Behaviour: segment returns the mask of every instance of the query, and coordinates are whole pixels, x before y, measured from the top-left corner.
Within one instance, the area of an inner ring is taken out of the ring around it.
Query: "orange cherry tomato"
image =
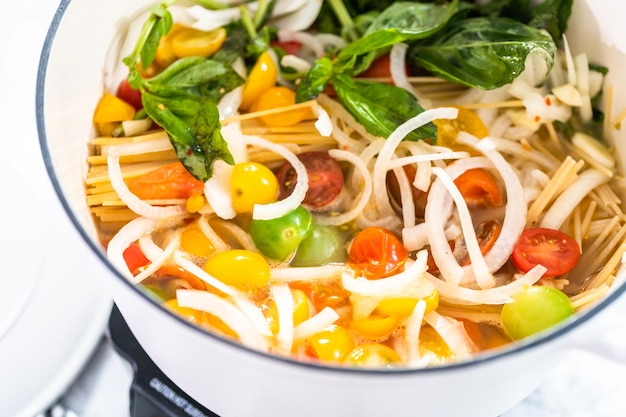
[[[477,168],[468,170],[454,180],[455,185],[456,185],[469,207],[485,207],[483,206],[497,207],[503,205],[503,197],[497,182],[493,176],[485,169]]]
[[[553,277],[567,273],[575,267],[580,257],[580,249],[577,242],[567,234],[557,230],[545,228],[532,228],[524,230],[515,245],[511,258],[515,266],[523,272],[527,272],[534,267],[539,264],[548,269],[543,277]]]
[[[142,199],[177,199],[182,198],[186,199],[194,195],[199,195],[203,193],[204,183],[192,176],[179,161],[159,167],[155,170],[129,181],[128,184],[129,190]]]
[[[408,251],[400,240],[390,231],[381,227],[369,227],[359,232],[355,237],[350,247],[348,264],[354,269],[358,271],[371,280],[386,277],[400,271],[408,258]]]

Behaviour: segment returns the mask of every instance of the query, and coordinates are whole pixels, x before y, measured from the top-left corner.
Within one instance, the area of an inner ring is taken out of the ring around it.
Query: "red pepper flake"
[[[186,156],[190,156],[194,153],[193,152],[191,148],[189,148],[186,153],[188,155]]]
[[[535,116],[534,119],[535,122],[539,122],[540,121],[540,117],[539,116]]]
[[[545,103],[547,106],[551,106],[551,101],[550,97],[546,97],[545,99]]]

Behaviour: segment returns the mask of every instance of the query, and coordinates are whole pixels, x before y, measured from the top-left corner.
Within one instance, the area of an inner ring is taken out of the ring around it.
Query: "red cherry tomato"
[[[133,242],[129,246],[123,253],[123,256],[128,268],[131,272],[131,273],[135,274],[139,268],[149,264],[150,262],[146,256],[143,253],[138,244]]]
[[[141,94],[141,92],[132,88],[126,78],[120,84],[116,93],[117,97],[123,100],[134,107],[137,110],[143,108]]]
[[[280,48],[287,54],[295,55],[299,51],[302,46],[303,45],[299,42],[295,41],[272,41],[270,44],[271,46]]]
[[[343,173],[338,162],[326,152],[311,151],[298,154],[298,157],[306,167],[309,179],[309,187],[302,205],[311,208],[321,208],[331,203],[339,194],[343,186],[344,180]],[[279,169],[276,175],[279,182],[279,199],[284,199],[292,193],[297,180],[297,175],[290,162],[285,162]]]
[[[354,269],[360,272],[369,279],[377,279],[386,277],[400,271],[408,258],[408,251],[400,240],[390,231],[381,227],[369,227],[360,231],[355,237],[350,247],[348,264]]]
[[[520,237],[515,245],[511,258],[515,266],[524,273],[539,264],[547,268],[544,277],[553,277],[567,273],[576,265],[580,257],[580,249],[576,241],[568,235],[557,230],[544,228],[533,228],[524,230]]]
[[[483,256],[487,254],[491,249],[499,236],[502,229],[502,225],[497,220],[493,220],[487,222],[481,223],[476,233],[477,240]],[[463,265],[470,265],[470,259],[468,255],[460,262],[462,266]]]
[[[469,207],[477,207],[486,206],[497,207],[502,205],[503,201],[502,194],[498,185],[494,177],[485,169],[478,168],[468,170],[453,181],[459,190]]]

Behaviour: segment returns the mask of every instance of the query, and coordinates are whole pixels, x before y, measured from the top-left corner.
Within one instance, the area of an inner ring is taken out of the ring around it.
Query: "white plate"
[[[31,4],[10,2],[7,6],[6,24],[0,30],[0,38],[16,41],[0,43],[1,56],[11,56],[15,65],[0,65],[0,79],[11,80],[3,84],[3,93],[0,97],[0,120],[3,127],[0,157],[0,218],[2,222],[0,243],[0,417],[31,417],[49,406],[65,392],[81,371],[102,338],[112,303],[103,279],[97,279],[106,272],[71,224],[53,191],[41,157],[35,121],[34,102],[37,64],[44,38],[57,3],[27,0]]]
[[[11,196],[12,204],[0,204],[0,215],[4,222],[0,260],[3,301],[0,310],[0,379],[0,417],[31,417],[46,408],[64,392],[77,376],[103,336],[111,305],[108,291],[97,277],[101,270],[98,262],[75,231],[49,189],[49,182],[38,169],[33,171],[41,174],[36,182],[4,157],[0,155],[0,191],[3,196]],[[83,271],[91,271],[87,277]]]

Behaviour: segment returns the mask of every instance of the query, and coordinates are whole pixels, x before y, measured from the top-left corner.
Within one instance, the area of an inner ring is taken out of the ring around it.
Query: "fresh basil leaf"
[[[168,9],[169,4],[174,0],[169,0],[160,4],[150,8],[151,13],[142,27],[141,32],[132,52],[121,60],[129,69],[128,81],[133,88],[138,89],[141,85],[142,81],[141,68],[148,68],[154,60],[161,37],[165,36],[171,29],[173,22],[171,14]]]
[[[363,37],[347,45],[338,55],[337,60],[339,65],[345,62],[353,61],[355,56],[364,54],[391,46],[396,43],[412,41],[425,38],[440,30],[454,14],[457,8],[458,0],[453,0],[450,4],[400,2],[394,3],[382,12],[369,27]]]
[[[547,30],[555,41],[560,41],[567,28],[567,24],[572,10],[573,0],[545,0],[535,6],[532,11],[533,16],[528,24],[533,27]]]
[[[232,67],[221,62],[210,59],[202,58],[184,58],[177,61],[162,73],[151,79],[148,82],[154,85],[159,84],[172,88],[182,89],[194,94],[206,97],[216,102],[226,93],[243,84],[245,80],[235,72]]]
[[[386,138],[399,126],[409,119],[424,111],[416,98],[405,89],[389,84],[359,80],[355,80],[343,74],[337,74],[331,81],[339,99],[344,106],[357,121],[365,127],[367,131],[373,135]],[[408,134],[406,139],[414,141],[424,139],[435,142],[437,129],[432,122]]]
[[[181,90],[160,86],[156,92],[144,91],[142,95],[142,103],[149,116],[166,131],[179,159],[190,173],[199,180],[206,181],[212,174],[212,165],[215,160],[220,159],[232,164],[234,162],[227,145],[220,132],[219,114],[216,104],[207,98],[191,94]]]
[[[296,102],[304,102],[314,98],[321,94],[326,87],[333,74],[333,65],[331,60],[325,57],[322,57],[314,62],[313,66],[301,80],[296,89]]]
[[[482,17],[468,19],[458,22],[443,33],[411,47],[409,54],[410,61],[445,79],[472,87],[484,89],[494,89],[512,82],[523,71],[528,54],[533,53],[540,55],[546,62],[548,71],[553,67],[556,45],[551,37],[539,30],[507,18],[488,18]]]

